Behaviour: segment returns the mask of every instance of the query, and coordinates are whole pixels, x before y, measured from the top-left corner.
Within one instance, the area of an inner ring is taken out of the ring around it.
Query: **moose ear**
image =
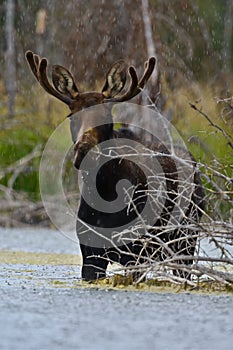
[[[126,63],[122,60],[121,60],[117,62],[116,62],[109,71],[106,77],[106,81],[102,90],[103,95],[107,98],[112,98],[118,94],[123,88],[125,84],[126,80],[126,75],[127,67]]]
[[[77,87],[74,81],[74,79],[72,75],[67,69],[63,67],[58,65],[54,65],[53,67],[52,65],[52,80],[55,88],[61,93],[72,98],[73,99],[77,96],[79,92]]]

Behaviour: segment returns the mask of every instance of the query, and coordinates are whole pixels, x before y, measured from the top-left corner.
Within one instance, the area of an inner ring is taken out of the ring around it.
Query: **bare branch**
[[[232,138],[229,134],[218,125],[212,122],[212,121],[209,116],[198,108],[195,104],[191,103],[189,103],[190,106],[199,113],[206,118],[208,122],[209,122],[211,126],[219,130],[227,140],[230,147],[233,149],[233,145]]]

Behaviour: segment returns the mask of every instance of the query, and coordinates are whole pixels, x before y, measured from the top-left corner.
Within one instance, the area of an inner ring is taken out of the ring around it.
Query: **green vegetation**
[[[40,104],[36,106],[34,101],[33,110],[30,104],[30,99],[37,100],[36,91],[32,93],[29,100],[17,100],[16,116],[12,119],[5,118],[1,121],[0,136],[1,169],[0,178],[0,184],[6,187],[12,186],[12,190],[21,192],[27,194],[32,200],[40,200],[39,185],[39,167],[41,154],[48,139],[58,124],[62,117],[63,106],[59,105],[60,111],[55,110],[57,107],[55,102],[49,100],[41,94]],[[2,110],[2,115],[6,114],[3,108]]]
[[[63,121],[68,113],[66,108],[59,102],[49,97],[45,97],[44,93],[39,91],[40,87],[36,87],[32,92],[28,101],[22,99],[17,101],[17,114],[14,119],[4,119],[0,132],[1,175],[0,184],[7,187],[11,184],[13,190],[27,194],[32,200],[40,200],[39,185],[39,170],[40,158],[46,143],[48,139],[57,126]],[[211,178],[215,178],[211,169],[214,169],[229,177],[232,177],[232,150],[221,131],[212,126],[202,115],[190,107],[189,103],[199,100],[196,106],[207,113],[213,123],[218,125],[224,130],[226,129],[229,135],[233,135],[233,129],[228,127],[226,120],[220,117],[220,109],[213,97],[214,93],[207,87],[201,86],[201,100],[193,93],[193,89],[185,90],[181,90],[175,94],[167,89],[163,92],[167,97],[167,109],[171,108],[173,112],[173,117],[172,122],[179,132],[197,161],[210,168],[203,167],[203,171]],[[69,175],[72,171],[72,155],[67,157],[64,173],[64,180],[69,188],[74,188],[69,180]],[[223,190],[224,184],[222,179],[215,179]],[[64,137],[70,137],[69,130],[64,130]],[[31,154],[32,158],[24,163],[24,158]],[[38,92],[42,97],[37,102],[37,96]],[[33,100],[33,106],[28,102]]]

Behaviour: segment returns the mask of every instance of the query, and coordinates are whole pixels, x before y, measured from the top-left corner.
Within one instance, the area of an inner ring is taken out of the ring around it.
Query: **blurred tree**
[[[8,113],[9,117],[13,116],[15,112],[15,105],[16,83],[16,68],[15,51],[14,28],[15,6],[15,0],[7,0],[6,3],[6,44],[7,48],[6,55],[6,74],[5,79],[8,96]]]
[[[223,65],[223,69],[227,76],[230,74],[232,65],[231,63],[232,59],[231,51],[232,45],[232,37],[233,39],[232,32],[233,28],[232,24],[233,10],[233,1],[231,0],[227,0],[226,2],[226,6],[224,20],[223,40],[222,55]],[[230,80],[228,83],[226,80],[227,88],[229,88]]]
[[[24,52],[29,48],[49,58],[50,63],[64,64],[72,71],[82,88],[95,89],[104,79],[104,75],[113,62],[122,58],[140,68],[148,55],[148,30],[145,24],[145,18],[150,24],[150,43],[156,48],[156,52],[162,72],[166,73],[166,79],[171,89],[175,89],[183,85],[187,86],[192,81],[209,81],[210,84],[216,81],[216,77],[220,76],[225,68],[232,72],[233,39],[232,34],[232,0],[172,0],[147,0],[147,16],[143,7],[143,0],[103,0],[99,1],[93,0],[10,0],[15,2],[14,36],[17,80],[17,85],[19,92],[23,86],[31,85],[33,78],[29,75],[24,58]],[[2,62],[7,50],[7,42],[6,38],[0,42],[0,59]],[[0,19],[0,35],[6,28],[6,22],[3,15]],[[0,0],[0,14],[4,10],[8,0]],[[0,79],[4,80],[4,85],[7,86],[7,79],[3,76],[4,68],[0,73]]]

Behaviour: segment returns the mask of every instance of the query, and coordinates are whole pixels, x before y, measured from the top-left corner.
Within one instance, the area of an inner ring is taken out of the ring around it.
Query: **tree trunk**
[[[149,5],[149,1],[147,0],[141,0],[142,12],[142,16],[144,25],[144,29],[147,51],[147,56],[150,57],[154,56],[157,60],[156,48],[155,45],[153,38],[153,34],[151,22],[150,17]],[[158,61],[157,61],[155,69],[152,74],[150,80],[150,84],[147,84],[147,86],[145,89],[145,94],[142,98],[142,104],[148,104],[148,99],[146,95],[150,96],[150,97],[151,102],[155,104],[154,105],[158,107],[159,103],[158,104],[159,100],[158,97],[160,97],[160,101],[162,101],[161,96],[161,91],[159,75],[160,75],[158,67]],[[160,102],[160,107],[161,109],[162,105]]]
[[[13,117],[15,113],[15,105],[16,83],[16,77],[15,54],[14,31],[14,26],[15,4],[15,0],[7,0],[6,3],[6,41],[7,45],[6,60],[6,88],[8,95],[8,113],[9,117]]]
[[[232,25],[233,5],[233,1],[231,0],[227,0],[226,4],[226,8],[224,20],[224,24],[223,43],[223,51],[222,53],[223,67],[226,73],[229,73],[231,70],[231,51],[232,31]]]

